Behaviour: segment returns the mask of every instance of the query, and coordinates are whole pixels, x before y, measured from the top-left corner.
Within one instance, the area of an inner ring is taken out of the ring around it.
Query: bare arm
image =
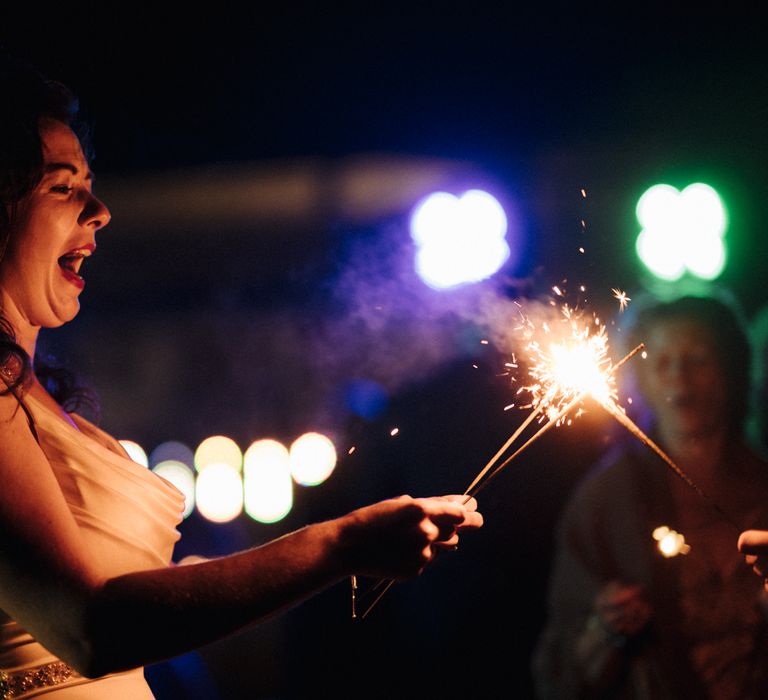
[[[88,551],[44,455],[31,435],[25,417],[12,397],[0,397],[0,596],[0,607],[32,633],[42,644],[86,675],[101,675],[177,654],[218,638],[299,601],[350,573],[401,578],[419,573],[432,557],[436,546],[455,543],[458,528],[480,526],[481,520],[474,503],[464,506],[450,499],[415,499],[405,496],[364,508],[338,519],[310,526],[261,547],[219,559],[183,567],[169,567],[108,578]]]

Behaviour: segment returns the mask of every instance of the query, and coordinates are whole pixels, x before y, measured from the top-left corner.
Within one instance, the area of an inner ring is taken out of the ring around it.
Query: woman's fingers
[[[476,511],[477,503],[473,500],[463,504],[467,497],[457,496],[412,499],[409,495],[401,497],[360,509],[346,517],[346,521],[353,525],[346,530],[353,571],[357,573],[369,573],[397,578],[403,578],[418,574],[434,557],[437,549],[455,549],[459,540],[459,531],[466,528],[479,528],[482,524],[482,516]]]
[[[742,532],[738,540],[738,547],[741,552],[747,555],[759,555],[768,556],[768,531],[760,530],[750,530]]]
[[[768,531],[762,530],[750,530],[742,532],[738,540],[738,548],[745,556],[746,563],[750,566],[757,575],[764,579],[764,586],[768,591]]]

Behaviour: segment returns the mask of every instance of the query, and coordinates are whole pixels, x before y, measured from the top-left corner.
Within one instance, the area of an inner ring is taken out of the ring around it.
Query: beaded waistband
[[[0,671],[0,700],[11,700],[18,697],[31,690],[58,685],[70,679],[83,677],[63,661],[56,661],[36,667],[14,671]]]

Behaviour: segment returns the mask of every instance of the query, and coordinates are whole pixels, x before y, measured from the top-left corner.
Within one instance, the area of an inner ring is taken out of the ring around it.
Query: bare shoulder
[[[30,428],[29,419],[18,398],[9,392],[0,396],[0,462],[2,462],[2,455],[16,450],[29,440],[36,445],[36,441]]]

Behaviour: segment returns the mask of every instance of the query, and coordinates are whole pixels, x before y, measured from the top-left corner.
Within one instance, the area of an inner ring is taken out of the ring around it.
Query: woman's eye
[[[66,185],[55,185],[51,187],[51,191],[62,193],[67,193],[71,192],[74,188]]]

